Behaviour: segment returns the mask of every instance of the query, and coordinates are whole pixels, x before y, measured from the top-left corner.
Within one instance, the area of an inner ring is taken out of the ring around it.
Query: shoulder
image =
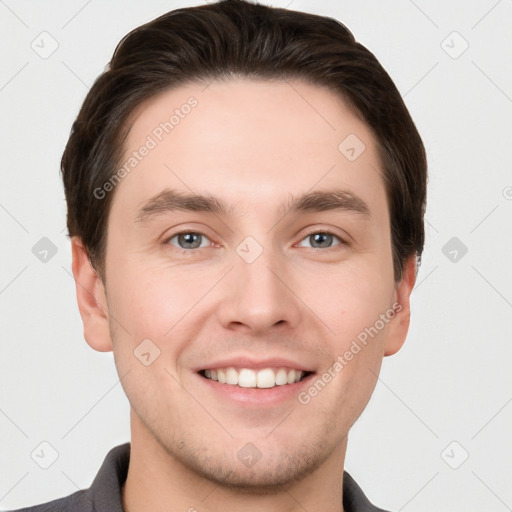
[[[345,512],[389,512],[377,507],[370,502],[362,490],[351,475],[346,471],[344,471],[343,478],[343,504]]]

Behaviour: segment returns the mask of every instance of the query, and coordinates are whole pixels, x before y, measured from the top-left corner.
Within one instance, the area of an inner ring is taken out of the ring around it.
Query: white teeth
[[[275,372],[271,369],[263,369],[258,372],[257,377],[257,388],[270,388],[276,386],[275,379]]]
[[[239,381],[239,378],[238,373],[235,369],[230,367],[226,369],[226,383],[232,385],[237,385]]]
[[[278,371],[276,374],[276,380],[275,378],[276,385],[283,385],[288,383],[287,378],[287,374],[286,370],[281,368]]]
[[[244,368],[238,371],[233,367],[219,369],[205,369],[204,376],[212,380],[218,380],[221,384],[236,385],[246,388],[271,388],[278,386],[299,382],[305,373],[299,370],[280,368],[279,369],[265,368],[258,371],[250,369]]]
[[[252,388],[256,387],[257,379],[255,371],[248,369],[242,369],[239,374],[238,381],[238,385],[241,387]]]

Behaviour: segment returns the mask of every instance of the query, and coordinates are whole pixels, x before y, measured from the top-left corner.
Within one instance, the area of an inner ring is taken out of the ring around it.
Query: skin
[[[108,221],[105,286],[92,268],[79,238],[72,238],[73,271],[77,284],[77,297],[87,343],[97,351],[113,351],[119,376],[131,406],[131,460],[122,499],[125,511],[216,510],[252,511],[343,510],[341,482],[348,432],[365,407],[373,391],[383,358],[401,349],[410,323],[409,297],[415,281],[415,258],[407,259],[401,281],[394,281],[388,206],[373,135],[338,96],[322,88],[297,81],[288,83],[234,79],[210,84],[192,84],[162,93],[137,108],[130,121],[131,128],[125,147],[127,156],[142,145],[151,131],[193,95],[199,104],[117,185]],[[235,356],[282,357],[293,359],[321,376],[364,329],[371,326],[395,303],[401,306],[392,319],[306,406],[298,402],[296,394],[276,405],[240,404],[212,390],[194,369],[220,358]],[[232,207],[230,215],[183,211],[165,212],[144,224],[136,222],[137,212],[148,199],[166,188],[220,197]],[[367,203],[369,215],[344,210],[284,214],[289,195],[338,188],[349,191]],[[337,147],[350,134],[355,134],[367,147],[355,161],[349,161]],[[160,349],[160,356],[146,367],[133,353],[143,339],[150,339]],[[264,252],[249,264],[235,250],[248,235],[256,239]],[[250,441],[262,456],[251,468],[242,464],[237,452]],[[190,248],[174,234],[183,232],[204,234],[200,248]],[[319,246],[310,235],[328,230],[336,236]]]

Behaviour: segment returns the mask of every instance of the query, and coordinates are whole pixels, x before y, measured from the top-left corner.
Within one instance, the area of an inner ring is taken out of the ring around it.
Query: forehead
[[[274,202],[281,212],[283,199],[317,189],[344,188],[372,203],[386,201],[374,137],[368,128],[343,101],[340,96],[324,88],[298,81],[269,81],[242,79],[233,79],[205,84],[194,83],[163,92],[145,102],[134,111],[129,122],[130,130],[124,146],[123,166],[125,171],[116,188],[113,204],[132,209],[139,207],[144,201],[167,188],[195,194],[212,194],[222,198],[240,213],[252,209],[256,205],[270,207]]]

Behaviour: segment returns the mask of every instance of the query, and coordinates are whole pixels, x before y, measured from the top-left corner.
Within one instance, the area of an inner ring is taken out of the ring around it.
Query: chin
[[[319,448],[308,442],[307,446],[296,446],[293,453],[287,453],[280,451],[275,453],[269,452],[261,453],[261,458],[250,467],[243,464],[236,455],[232,458],[228,457],[225,452],[213,453],[207,448],[203,447],[202,450],[192,449],[185,445],[179,451],[180,462],[190,470],[204,478],[221,487],[240,494],[261,495],[269,495],[278,493],[293,487],[297,483],[319,468],[328,456]]]

